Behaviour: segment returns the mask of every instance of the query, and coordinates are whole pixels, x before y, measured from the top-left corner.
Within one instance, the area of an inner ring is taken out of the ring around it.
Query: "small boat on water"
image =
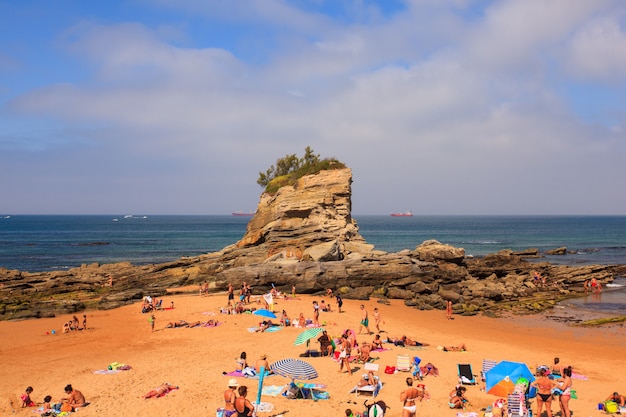
[[[250,217],[254,216],[255,213],[253,212],[249,212],[247,213],[240,211],[236,212],[232,212],[232,216],[245,217]]]
[[[391,216],[394,217],[412,217],[413,215],[411,211],[405,211],[407,212],[397,213],[391,213]]]

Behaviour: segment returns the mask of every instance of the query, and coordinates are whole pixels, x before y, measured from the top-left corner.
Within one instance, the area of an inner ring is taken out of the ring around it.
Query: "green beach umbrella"
[[[303,344],[307,342],[308,340],[313,338],[317,336],[324,331],[324,329],[320,327],[316,327],[314,328],[310,328],[305,330],[299,334],[296,338],[294,342],[294,346],[302,345]]]

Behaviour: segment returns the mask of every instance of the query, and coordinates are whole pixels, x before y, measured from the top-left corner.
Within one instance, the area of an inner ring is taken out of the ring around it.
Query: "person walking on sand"
[[[313,306],[313,323],[314,327],[319,327],[319,306],[316,300],[312,302]]]
[[[363,333],[361,331],[363,327],[367,330],[367,334],[371,334],[369,327],[369,324],[368,313],[364,305],[362,303],[360,307],[362,312],[361,317],[361,319],[359,329],[359,334]]]
[[[381,321],[384,325],[384,320],[383,322],[379,311],[378,308],[374,308],[373,312],[373,316],[375,321],[375,325],[378,333],[380,333],[381,332],[380,327]]]
[[[348,336],[345,333],[342,337],[342,339],[339,357],[340,363],[340,368],[338,372],[341,373],[343,372],[344,364],[349,374],[352,375],[351,367],[349,362],[351,350],[351,346],[348,340]]]
[[[149,322],[151,326],[151,332],[154,332],[155,323],[156,319],[154,315],[153,313],[149,319]]]
[[[448,300],[446,304],[446,317],[449,321],[450,320],[452,319],[452,311],[453,313],[452,305],[452,301]]]
[[[416,401],[418,397],[419,393],[417,389],[413,387],[413,378],[407,377],[406,379],[407,389],[400,394],[400,400],[403,404],[402,417],[414,417],[416,414]]]

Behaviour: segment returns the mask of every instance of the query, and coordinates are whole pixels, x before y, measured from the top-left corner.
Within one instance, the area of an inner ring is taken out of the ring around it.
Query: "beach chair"
[[[530,408],[527,402],[526,397],[524,393],[514,393],[507,396],[508,415],[513,416],[528,417],[530,416],[529,411]]]
[[[497,363],[497,361],[489,359],[483,359],[481,373],[481,379],[484,383],[486,380],[486,373],[494,367]]]
[[[378,375],[375,375],[376,385],[369,385],[361,387],[355,386],[351,392],[356,393],[357,397],[364,394],[367,395],[371,395],[373,399],[376,397],[382,388],[382,383]],[[378,372],[379,368],[379,364],[369,363],[364,364],[364,370],[374,372]]]
[[[411,370],[411,363],[409,355],[399,354],[401,355],[397,355],[397,360],[396,369],[397,371],[410,372]]]
[[[474,375],[472,369],[471,364],[457,364],[459,381],[463,385],[474,385],[477,383]]]

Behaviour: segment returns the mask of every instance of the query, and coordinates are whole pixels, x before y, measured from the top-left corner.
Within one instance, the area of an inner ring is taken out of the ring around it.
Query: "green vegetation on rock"
[[[265,173],[259,171],[259,177],[256,182],[261,186],[264,187],[266,192],[272,194],[276,193],[281,187],[295,184],[298,179],[306,175],[312,175],[324,170],[341,169],[345,168],[345,164],[333,158],[320,159],[320,154],[316,155],[310,147],[306,147],[304,157],[298,158],[296,154],[287,155],[277,160],[276,164],[267,169]]]

